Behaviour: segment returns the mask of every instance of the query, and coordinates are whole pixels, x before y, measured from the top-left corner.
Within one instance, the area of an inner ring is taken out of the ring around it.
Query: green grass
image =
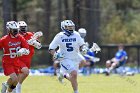
[[[79,89],[79,93],[139,93],[140,91],[140,75],[130,76],[126,76],[122,77],[118,75],[112,75],[108,77],[107,77],[103,75],[94,75],[90,76],[80,76],[78,77]],[[22,93],[73,93],[72,88],[70,84],[67,80],[63,81],[65,82],[64,84],[60,84],[57,80],[57,78],[53,76],[29,76],[23,84],[22,89]],[[1,82],[6,81],[7,77],[1,76],[0,77],[0,83],[3,83]],[[1,86],[0,88],[1,90]]]

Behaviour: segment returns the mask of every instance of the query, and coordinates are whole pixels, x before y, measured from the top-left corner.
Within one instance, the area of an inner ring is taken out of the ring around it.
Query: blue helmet
[[[64,31],[67,35],[71,35],[75,29],[75,24],[70,20],[65,20],[61,22],[61,27],[62,31]]]

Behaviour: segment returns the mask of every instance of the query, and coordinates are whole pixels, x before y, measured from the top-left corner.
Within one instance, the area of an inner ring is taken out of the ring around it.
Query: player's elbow
[[[54,55],[55,51],[54,49],[50,49],[48,50],[51,55]]]

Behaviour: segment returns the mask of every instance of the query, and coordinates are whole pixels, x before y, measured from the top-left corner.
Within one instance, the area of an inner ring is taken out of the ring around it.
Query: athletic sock
[[[21,84],[19,82],[16,87],[16,93],[21,93]]]
[[[78,93],[78,90],[75,90],[74,93]]]

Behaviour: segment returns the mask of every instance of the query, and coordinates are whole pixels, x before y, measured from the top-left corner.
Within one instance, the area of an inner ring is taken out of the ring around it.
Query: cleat
[[[63,80],[64,78],[62,74],[59,74],[58,77],[59,82],[62,83],[63,83]]]
[[[107,77],[108,75],[109,77],[110,73],[106,71],[104,72]]]

